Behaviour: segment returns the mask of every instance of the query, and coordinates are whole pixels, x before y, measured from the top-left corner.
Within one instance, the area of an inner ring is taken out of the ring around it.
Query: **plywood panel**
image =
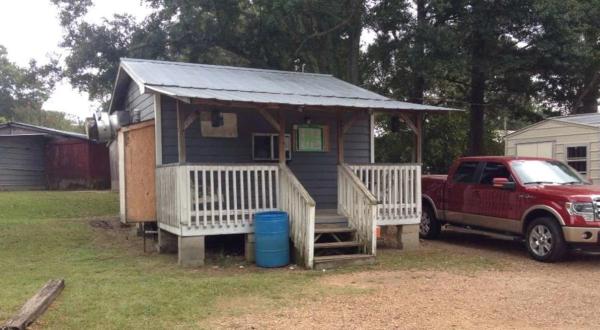
[[[148,122],[128,127],[124,134],[125,178],[126,214],[127,222],[137,222],[156,221],[155,200],[155,131],[153,122]]]

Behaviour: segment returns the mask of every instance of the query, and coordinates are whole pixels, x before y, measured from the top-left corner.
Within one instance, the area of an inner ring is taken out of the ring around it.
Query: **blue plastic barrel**
[[[270,268],[275,267],[281,267],[289,264],[289,227],[288,216],[286,212],[276,211],[269,211],[256,213],[255,218],[255,256],[257,266]]]

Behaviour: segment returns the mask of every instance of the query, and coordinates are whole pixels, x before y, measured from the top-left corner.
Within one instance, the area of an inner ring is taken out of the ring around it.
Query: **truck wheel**
[[[421,220],[419,230],[420,228],[419,235],[420,237],[426,239],[435,239],[440,233],[441,229],[441,225],[436,218],[432,208],[428,205],[423,205],[422,210]]]
[[[538,261],[545,262],[553,262],[561,260],[566,254],[567,250],[567,246],[563,237],[561,228],[554,219],[546,217],[542,217],[533,220],[527,228],[526,241],[527,250],[532,258]]]

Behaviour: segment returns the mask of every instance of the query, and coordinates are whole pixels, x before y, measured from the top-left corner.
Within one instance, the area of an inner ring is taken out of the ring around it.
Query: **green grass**
[[[319,284],[316,279],[336,272],[323,272],[284,269],[274,270],[261,270],[254,267],[238,268],[238,264],[234,262],[214,270],[211,266],[195,269],[177,267],[174,255],[143,254],[138,237],[123,235],[109,235],[107,230],[92,228],[88,222],[89,218],[114,218],[118,212],[118,195],[107,192],[0,192],[0,324],[12,314],[49,279],[65,278],[66,288],[39,323],[43,328],[58,329],[122,329],[197,328],[203,325],[202,321],[212,316],[219,317],[279,307],[294,303],[294,299],[319,294],[365,294],[350,290],[334,289]],[[421,269],[436,268],[441,264],[450,267],[489,267],[488,261],[452,258],[441,252],[424,255],[418,253],[404,254],[388,251],[381,254],[379,264],[367,269]],[[364,270],[357,268],[346,271]]]

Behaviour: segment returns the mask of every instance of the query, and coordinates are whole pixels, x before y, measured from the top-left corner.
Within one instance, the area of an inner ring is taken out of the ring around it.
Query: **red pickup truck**
[[[551,262],[559,260],[566,255],[569,247],[588,248],[600,247],[600,186],[591,185],[572,168],[558,160],[539,158],[497,156],[499,157],[462,157],[453,164],[448,175],[424,175],[422,181],[422,196],[423,210],[420,228],[420,236],[429,240],[438,236],[442,225],[447,224],[524,238],[525,244],[531,257],[538,261]]]

